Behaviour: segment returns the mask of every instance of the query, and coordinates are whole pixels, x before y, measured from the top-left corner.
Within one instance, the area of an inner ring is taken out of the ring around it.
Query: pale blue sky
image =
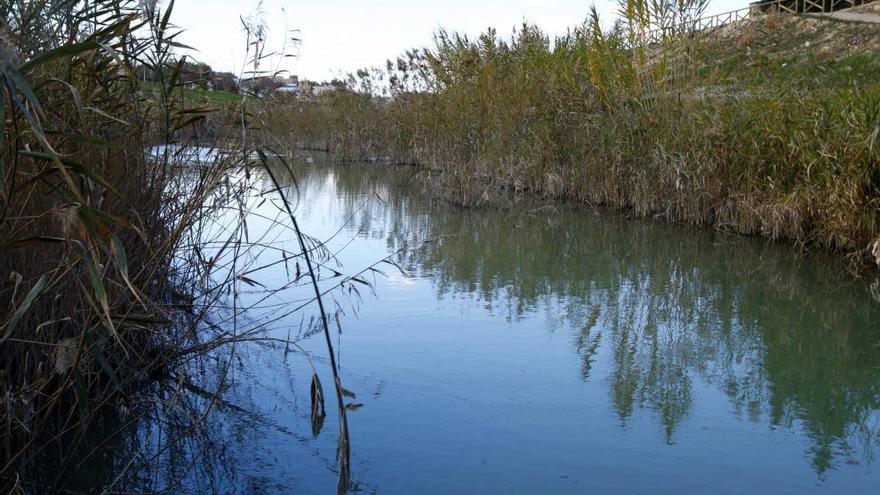
[[[300,29],[303,42],[298,51],[299,58],[285,60],[283,68],[293,73],[316,80],[326,80],[362,67],[379,65],[410,48],[429,46],[432,42],[432,35],[441,27],[471,35],[478,34],[493,25],[500,33],[508,33],[525,19],[538,25],[551,34],[564,33],[567,28],[580,24],[586,16],[591,2],[580,0],[447,0],[440,2],[396,0],[265,0],[263,6],[270,29],[270,46],[280,49],[284,27]],[[231,70],[239,74],[244,58],[244,38],[239,17],[253,12],[258,0],[177,0],[174,18],[176,24],[186,30],[182,40],[200,51],[195,57],[210,64],[217,70]],[[750,0],[710,0],[710,13],[719,13],[747,6]],[[596,5],[601,15],[610,20],[616,5],[612,0],[597,0]]]

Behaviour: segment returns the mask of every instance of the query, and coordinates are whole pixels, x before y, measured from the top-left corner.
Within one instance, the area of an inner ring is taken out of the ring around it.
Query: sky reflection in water
[[[584,208],[520,203],[509,209],[462,210],[431,198],[407,168],[317,165],[297,169],[301,197],[297,214],[305,230],[318,239],[333,238],[327,248],[340,251],[341,271],[351,274],[394,252],[410,278],[385,265],[389,278],[375,278],[376,298],[367,290],[336,298],[342,310],[339,349],[343,380],[365,406],[350,414],[354,489],[373,493],[875,493],[880,481],[875,458],[880,441],[880,308],[866,283],[850,279],[832,260],[797,256],[790,247],[650,222],[629,220]],[[309,366],[304,358],[265,345],[240,350],[233,386],[190,449],[207,451],[196,468],[175,474],[171,456],[136,486],[182,478],[190,492],[235,491],[242,493],[329,493],[335,485],[336,414],[330,409],[322,432],[314,439],[309,422]],[[301,294],[292,291],[267,300],[247,317],[257,321],[282,315]],[[271,325],[276,336],[301,335],[310,317],[297,313]],[[271,288],[285,285],[288,271],[281,264],[252,277]],[[292,235],[272,234],[276,245],[297,252]],[[323,357],[321,339],[306,338],[303,345]],[[255,218],[248,227],[253,237],[268,223]],[[262,297],[257,289],[242,295],[243,305]],[[273,262],[282,255],[272,250],[260,262]],[[270,203],[257,210],[275,218]]]

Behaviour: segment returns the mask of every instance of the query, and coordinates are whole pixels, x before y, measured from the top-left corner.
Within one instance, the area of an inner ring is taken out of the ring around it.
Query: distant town
[[[235,93],[259,97],[271,95],[287,96],[302,101],[317,101],[322,94],[344,88],[346,83],[337,79],[329,82],[319,82],[303,79],[296,75],[278,74],[271,76],[247,77],[240,77],[230,72],[215,72],[210,65],[204,63],[186,62],[182,65],[180,78],[185,88]],[[137,75],[143,82],[158,82],[161,76],[148,68],[140,67]]]

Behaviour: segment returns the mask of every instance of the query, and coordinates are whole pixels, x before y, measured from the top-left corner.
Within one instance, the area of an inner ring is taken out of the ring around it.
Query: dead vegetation
[[[121,440],[137,445],[142,428],[175,431],[180,435],[160,437],[154,450],[126,449],[100,484],[108,492],[117,489],[121,480],[158,463],[190,435],[198,432],[213,408],[219,405],[238,346],[269,341],[284,344],[286,351],[301,351],[295,342],[266,338],[264,325],[244,325],[236,299],[242,286],[256,286],[254,259],[270,246],[248,237],[247,221],[254,202],[263,200],[268,177],[287,180],[272,187],[275,195],[294,182],[282,161],[270,170],[269,152],[253,145],[249,100],[219,105],[191,100],[183,91],[180,31],[171,20],[174,1],[160,8],[155,3],[130,0],[10,2],[0,1],[5,23],[0,29],[0,123],[0,389],[0,486],[14,493],[60,493],[77,476],[84,457],[104,455],[103,446]],[[300,232],[291,213],[291,225],[276,219],[274,228],[296,231],[302,250],[285,254],[284,262],[296,265],[296,279],[284,285],[305,284],[313,266],[327,261],[321,243]],[[340,397],[339,490],[349,490],[346,408]],[[188,365],[201,359],[210,364],[210,388],[190,382]],[[137,68],[148,69],[160,78],[145,91],[135,74]],[[260,47],[266,38],[257,25],[247,25],[250,45]],[[250,54],[255,73],[264,54],[259,48]],[[298,312],[327,293],[315,293],[294,310]],[[192,457],[168,469],[191,469],[197,458]],[[323,411],[323,395],[314,398],[316,410]],[[337,394],[344,390],[333,366]]]
[[[566,36],[551,41],[537,26],[523,25],[508,39],[490,30],[475,39],[440,31],[432,48],[402,57],[383,71],[362,71],[351,77],[349,91],[332,93],[318,105],[265,108],[275,127],[302,146],[323,145],[343,158],[419,164],[436,172],[449,199],[468,206],[480,205],[488,189],[501,188],[572,199],[648,216],[838,251],[859,269],[880,265],[871,248],[880,238],[880,84],[879,26],[775,13],[708,31],[672,31],[661,43],[646,43],[645,33],[673,18],[697,18],[704,2],[658,3],[624,0],[619,2],[622,21],[608,31],[595,13]]]

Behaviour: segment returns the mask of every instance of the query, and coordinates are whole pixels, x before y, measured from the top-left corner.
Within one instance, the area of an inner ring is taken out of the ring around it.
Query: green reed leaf
[[[95,40],[89,40],[84,42],[65,45],[51,50],[30,60],[20,67],[21,72],[26,72],[38,66],[55,59],[72,57],[87,51],[98,49],[100,46]]]
[[[104,353],[99,340],[88,334],[87,333],[86,338],[93,347],[95,354],[95,358],[102,370],[108,377],[119,392],[125,395],[122,383],[113,367],[109,363]]]
[[[48,274],[43,274],[29,292],[20,306],[15,311],[12,318],[8,324],[6,329],[2,337],[0,337],[0,344],[10,337],[16,328],[20,321],[43,290],[48,281]]]
[[[48,161],[54,163],[58,158],[62,165],[71,169],[77,174],[91,179],[102,186],[118,195],[118,191],[110,183],[83,164],[67,158],[57,157],[49,153],[27,151],[21,150],[18,154],[38,160]]]

